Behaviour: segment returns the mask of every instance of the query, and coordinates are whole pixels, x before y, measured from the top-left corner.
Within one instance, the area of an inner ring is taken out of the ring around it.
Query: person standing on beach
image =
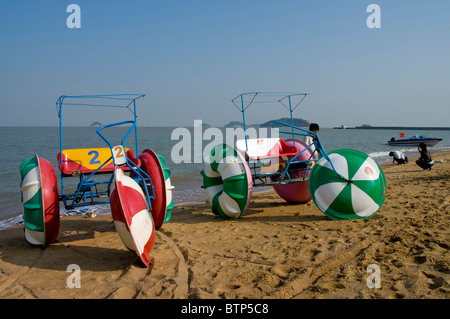
[[[427,170],[431,170],[432,166],[434,165],[434,161],[433,161],[430,153],[427,149],[427,148],[426,144],[422,143],[420,143],[418,147],[419,153],[420,153],[420,157],[416,162],[417,165],[421,167],[424,171]]]
[[[315,158],[318,158],[320,155],[318,153],[314,154],[314,153],[316,149],[314,144],[313,141],[314,140],[312,136],[306,136],[305,143],[307,146],[311,145],[310,148],[313,154],[314,159]],[[309,131],[313,132],[317,134],[318,134],[319,130],[319,125],[316,123],[311,123],[309,127]]]
[[[408,162],[408,158],[400,151],[391,151],[389,154],[389,156],[393,156],[393,162],[391,163],[397,162],[399,164],[406,164]]]
[[[313,136],[307,135],[304,142],[306,146],[310,148],[313,155],[311,159],[312,160],[318,158],[319,158],[320,154],[318,152],[314,153],[316,148],[315,149],[315,144],[313,143],[314,139]],[[290,164],[290,169],[305,169],[308,164],[311,168],[314,165],[314,161],[306,162],[302,161],[302,162]],[[319,125],[315,123],[311,123],[308,130],[317,134],[319,131]],[[282,162],[279,165],[278,173],[279,171],[280,173],[284,171],[286,167],[286,163]],[[274,176],[270,178],[273,180],[279,180],[280,176],[282,175],[278,176]]]

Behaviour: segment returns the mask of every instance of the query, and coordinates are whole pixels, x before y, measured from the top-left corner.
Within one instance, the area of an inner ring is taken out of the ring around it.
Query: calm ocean
[[[15,225],[22,220],[21,216],[22,212],[19,169],[21,163],[26,159],[37,155],[50,161],[53,164],[60,188],[60,175],[57,166],[57,155],[59,151],[59,127],[0,127],[0,160],[2,164],[0,168],[0,229]],[[148,148],[165,157],[167,166],[172,170],[171,179],[172,185],[176,187],[173,192],[173,199],[176,204],[186,202],[203,200],[202,179],[199,172],[204,168],[202,163],[174,163],[171,158],[172,148],[179,143],[179,139],[171,140],[171,135],[175,128],[167,127],[139,127],[138,131],[139,141],[139,153]],[[408,157],[414,157],[419,155],[416,147],[402,147],[394,148],[386,144],[391,137],[398,137],[398,131],[384,130],[348,130],[324,128],[318,133],[326,152],[342,148],[353,148],[367,153],[380,163],[388,162],[392,159],[387,154],[392,150],[399,149],[405,152]],[[107,147],[106,143],[95,133],[96,128],[90,127],[70,127],[63,130],[63,149],[89,147]],[[441,142],[431,149],[431,153],[450,150],[450,131],[404,131],[407,137],[417,134],[421,134],[431,137],[444,138]],[[111,128],[108,133],[113,145],[119,144],[125,132],[125,128]],[[124,145],[135,151],[133,133]],[[65,187],[76,187],[79,178],[72,178],[68,185],[65,178]],[[101,205],[106,214],[109,210],[109,205]],[[203,142],[203,147],[209,144],[208,140]]]

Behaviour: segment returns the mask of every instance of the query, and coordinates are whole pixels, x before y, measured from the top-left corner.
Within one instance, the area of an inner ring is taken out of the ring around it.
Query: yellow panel
[[[90,170],[95,170],[99,167],[112,156],[111,149],[107,148],[83,148],[81,149],[68,149],[62,151],[63,155],[67,156],[67,159],[71,160],[78,163],[84,167]],[[112,161],[111,159],[106,165],[110,164]],[[130,149],[125,148],[126,153]]]

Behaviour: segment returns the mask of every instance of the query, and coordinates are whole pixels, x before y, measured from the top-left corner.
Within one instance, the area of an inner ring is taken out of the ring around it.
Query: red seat
[[[67,175],[71,175],[90,174],[97,170],[102,164],[107,161],[109,162],[95,173],[109,173],[114,172],[114,164],[111,158],[111,150],[108,148],[86,148],[84,149],[68,149],[62,151],[62,160],[60,157],[60,153],[58,153],[57,158],[59,164],[58,167],[62,174]],[[126,149],[126,156],[132,163],[140,167],[141,163],[140,159],[136,159],[133,153],[130,149]],[[130,168],[125,165],[124,170],[130,170]]]
[[[280,139],[279,144],[280,145],[279,152],[279,156],[294,156],[298,154],[298,149],[294,146],[290,146],[282,139]]]
[[[236,145],[237,149],[241,152],[246,152],[251,159],[261,159],[274,158],[284,156],[294,156],[298,154],[298,151],[296,147],[287,145],[283,139],[279,138],[264,138],[260,139],[248,139],[246,144],[245,140],[237,140]]]

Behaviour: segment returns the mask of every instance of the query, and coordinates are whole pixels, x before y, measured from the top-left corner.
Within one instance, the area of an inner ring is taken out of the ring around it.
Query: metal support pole
[[[136,151],[136,158],[138,158],[139,154],[138,146],[138,142],[137,127],[137,121],[136,104],[136,100],[133,101],[134,107],[134,113],[135,129],[135,135]]]
[[[245,115],[244,108],[243,96],[241,93],[241,103],[243,118],[243,123],[244,135],[246,146],[246,151],[248,152],[247,138],[246,129]]]
[[[293,118],[293,112],[291,102],[291,96],[289,96],[288,99],[289,103],[289,107],[291,122],[292,127],[291,128],[293,138],[294,148],[295,146],[295,138],[294,129],[293,125],[294,127]]]

